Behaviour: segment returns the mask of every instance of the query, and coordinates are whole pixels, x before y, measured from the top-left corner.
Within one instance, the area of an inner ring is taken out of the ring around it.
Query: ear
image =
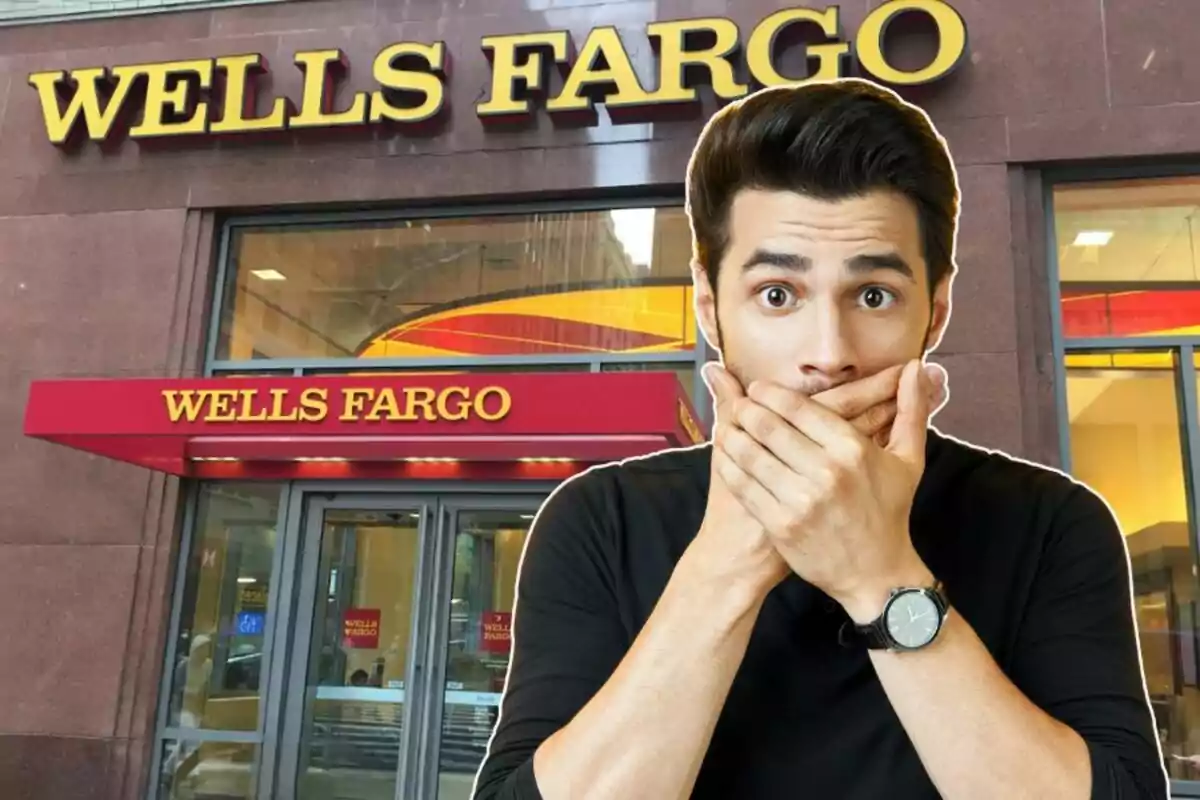
[[[716,312],[715,288],[711,285],[704,267],[695,258],[690,262],[694,291],[694,304],[696,317],[704,337],[711,348],[716,351],[720,350]]]
[[[925,345],[925,352],[933,351],[940,343],[951,317],[952,307],[952,286],[954,274],[952,271],[942,278],[935,287],[932,298],[932,317]]]

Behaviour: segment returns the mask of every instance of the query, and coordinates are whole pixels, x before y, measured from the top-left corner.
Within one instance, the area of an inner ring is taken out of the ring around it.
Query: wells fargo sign
[[[840,8],[787,7],[760,20],[744,38],[733,20],[714,17],[649,23],[644,32],[658,56],[654,86],[645,86],[635,71],[627,46],[613,26],[593,28],[578,48],[567,30],[482,37],[481,48],[492,66],[489,95],[474,110],[485,124],[528,120],[535,111],[535,98],[543,98],[546,111],[559,123],[590,124],[596,120],[596,102],[603,102],[614,122],[644,121],[668,112],[697,111],[696,80],[705,80],[720,100],[735,100],[754,88],[845,76],[852,58],[869,76],[892,85],[922,84],[944,77],[960,63],[968,45],[965,22],[945,0],[889,0],[871,11],[851,38],[842,37]],[[137,141],[389,126],[417,130],[444,118],[452,59],[444,42],[394,42],[377,53],[371,65],[374,90],[357,92],[334,108],[335,86],[350,65],[346,54],[335,48],[295,52],[293,62],[304,76],[299,104],[287,97],[259,99],[257,89],[270,68],[262,54],[245,53],[207,58],[31,73],[29,83],[37,90],[48,139],[61,147],[86,139],[100,144],[125,134]],[[897,66],[885,47],[885,32],[898,17],[909,13],[923,15],[938,31],[937,50],[927,64],[911,70]],[[802,77],[780,73],[781,45],[803,29],[822,34],[824,43],[797,44],[817,67]],[[562,76],[551,88],[552,73]]]
[[[690,404],[676,375],[670,372],[484,373],[94,380],[41,380],[31,383],[25,417],[25,435],[174,474],[207,477],[230,477],[223,469],[236,470],[238,477],[279,477],[300,462],[384,463],[438,461],[511,462],[547,460],[609,461],[694,442],[698,434]],[[236,468],[215,462],[239,461]]]
[[[340,422],[364,422],[463,421],[471,418],[492,422],[503,419],[512,408],[512,396],[503,386],[487,386],[477,389],[467,386],[451,386],[436,388],[425,386],[348,386],[332,392],[326,387],[274,388],[265,391],[255,388],[164,389],[162,393],[166,414],[171,422],[238,423],[267,422],[271,423],[320,422],[333,415]]]

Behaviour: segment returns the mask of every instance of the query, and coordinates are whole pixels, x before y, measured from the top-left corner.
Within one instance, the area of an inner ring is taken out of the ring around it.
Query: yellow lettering
[[[196,422],[205,401],[204,394],[191,390],[163,390],[162,394],[166,403],[169,421],[176,423],[182,418],[189,422]]]
[[[469,389],[465,387],[448,387],[440,392],[437,397],[437,410],[439,418],[449,421],[458,421],[468,419],[471,407],[469,396]],[[448,404],[450,399],[453,395],[457,395],[461,398],[454,406],[454,410],[450,409]]]
[[[281,96],[273,101],[270,113],[264,117],[254,117],[257,103],[257,94],[255,90],[255,78],[267,72],[262,56],[258,54],[220,57],[216,59],[216,69],[225,71],[223,107],[221,118],[210,123],[209,132],[215,134],[260,131],[284,131],[290,102]]]
[[[343,390],[343,412],[339,417],[339,421],[356,421],[359,414],[363,411],[366,401],[372,397],[374,393],[373,389],[367,388],[348,388]]]
[[[930,82],[951,72],[960,62],[966,50],[967,40],[965,23],[956,10],[941,0],[889,0],[871,12],[860,27],[856,36],[855,45],[858,60],[864,69],[883,82],[900,85],[916,85]],[[888,26],[900,13],[916,11],[926,14],[934,23],[938,32],[938,50],[933,60],[925,68],[909,72],[899,70],[891,66],[883,51],[883,38]]]
[[[510,393],[502,387],[492,386],[479,390],[474,399],[473,406],[475,415],[481,419],[491,422],[501,419],[509,413],[512,403]],[[499,399],[499,404],[495,411],[488,412],[485,404],[489,395],[496,395]]]
[[[526,117],[532,110],[528,97],[517,97],[517,81],[523,82],[525,95],[538,95],[546,91],[549,69],[545,60],[547,56],[555,63],[565,63],[568,58],[569,34],[566,30],[553,32],[484,37],[480,43],[492,66],[492,80],[489,100],[476,106],[477,115],[485,121],[491,119],[510,120]],[[525,60],[519,66],[516,62],[519,54],[525,54]]]
[[[366,122],[368,95],[364,92],[356,92],[349,108],[341,112],[333,112],[335,80],[345,74],[348,63],[344,53],[339,49],[296,52],[294,59],[305,75],[300,112],[289,122],[290,128],[304,128],[360,125]]]
[[[402,420],[413,420],[417,419],[415,411],[419,407],[424,409],[423,417],[425,421],[435,421],[437,417],[433,405],[435,398],[435,393],[433,389],[426,387],[419,387],[411,388],[407,387],[403,389],[405,396],[405,415],[398,418]]]
[[[412,43],[399,43],[382,50],[376,58],[373,67],[374,78],[384,88],[371,93],[369,120],[373,122],[388,120],[404,123],[414,123],[426,121],[436,116],[443,108],[445,102],[444,67],[446,55],[444,42],[431,45]],[[433,73],[416,70],[395,68],[396,60],[415,57],[423,61]],[[417,105],[396,106],[389,102],[389,93],[397,101],[417,94],[423,98]]]
[[[825,35],[832,38],[839,34],[839,8],[833,5],[822,12],[806,8],[785,9],[777,12],[763,19],[752,33],[746,47],[746,60],[752,77],[764,87],[835,79],[843,73],[841,60],[849,54],[850,44],[843,42],[836,42],[807,46],[807,55],[818,59],[818,68],[810,75],[800,80],[788,79],[778,73],[774,66],[772,56],[777,37],[789,26],[798,22],[809,22],[817,24]]]
[[[135,139],[202,134],[206,132],[208,124],[208,102],[199,100],[197,96],[200,90],[211,88],[213,73],[213,61],[208,59],[142,65],[142,71],[148,81],[142,122],[130,130],[130,137]],[[168,121],[165,117],[182,117],[190,113],[189,118],[178,121]]]
[[[560,94],[546,103],[550,114],[595,118],[594,101],[602,93],[610,115],[615,112],[619,114],[621,108],[643,106],[650,102],[650,96],[641,85],[615,27],[605,26],[591,30],[575,63],[570,70]],[[595,66],[601,57],[607,63],[606,69]]]
[[[54,71],[34,73],[29,76],[29,82],[38,92],[44,122],[49,140],[56,145],[66,145],[82,124],[88,139],[94,142],[103,142],[113,134],[117,119],[134,83],[142,72],[139,66],[115,67],[110,74],[105,68],[89,68],[73,70],[69,74],[62,71]],[[64,81],[75,86],[74,91],[64,111],[60,109],[57,86]],[[112,92],[101,108],[101,82],[112,84]]]
[[[733,100],[747,93],[749,87],[737,81],[730,58],[739,46],[737,25],[730,20],[719,18],[706,18],[679,21],[650,23],[647,27],[647,36],[658,44],[660,86],[649,98],[653,103],[675,104],[692,103],[698,100],[696,91],[684,78],[689,67],[700,67],[707,71],[714,94],[722,99]],[[688,37],[701,32],[711,34],[715,40],[713,46],[700,50],[685,50]]]
[[[301,393],[299,418],[301,422],[318,422],[324,420],[328,414],[328,390],[321,388],[308,388]]]
[[[370,411],[365,418],[368,421],[378,421],[385,419],[393,421],[401,418],[400,412],[394,392],[390,387],[385,387],[378,394]]]
[[[298,411],[294,407],[286,416],[283,412],[284,405],[288,395],[288,390],[284,388],[276,388],[271,390],[272,400],[271,412],[268,417],[268,421],[277,422],[284,422],[295,421],[298,417]]]
[[[253,405],[257,395],[257,390],[251,389],[239,391],[242,403],[240,412],[237,417],[239,422],[251,422],[266,421],[268,418],[268,413],[266,408],[261,408],[256,416],[253,412]]]
[[[203,393],[208,394],[209,411],[205,419],[206,422],[232,422],[237,420],[233,407],[238,397],[238,390],[212,390]]]

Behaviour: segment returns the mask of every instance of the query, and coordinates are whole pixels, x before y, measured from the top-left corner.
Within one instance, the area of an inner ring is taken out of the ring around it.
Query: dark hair
[[[954,270],[953,253],[960,194],[947,146],[923,113],[888,90],[862,80],[848,79],[841,81],[769,88],[755,93],[715,113],[700,137],[688,167],[686,208],[692,227],[694,254],[716,292],[718,269],[728,244],[728,214],[735,195],[742,189],[784,190],[830,200],[856,196],[878,189],[896,190],[914,203],[918,214],[930,289]]]

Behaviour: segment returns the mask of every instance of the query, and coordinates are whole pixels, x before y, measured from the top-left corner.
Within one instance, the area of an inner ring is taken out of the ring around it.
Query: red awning
[[[703,436],[693,410],[674,373],[629,372],[621,373],[536,373],[178,379],[36,380],[31,386],[25,421],[26,435],[157,470],[183,476],[282,476],[284,463],[325,463],[554,461],[603,462],[699,442]]]

